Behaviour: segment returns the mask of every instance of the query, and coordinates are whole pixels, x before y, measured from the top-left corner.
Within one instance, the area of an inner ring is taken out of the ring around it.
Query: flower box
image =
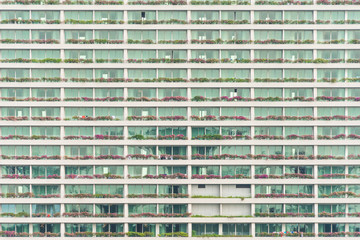
[[[175,174],[166,175],[168,174],[151,175],[148,174],[148,175],[143,176],[143,178],[148,179],[186,179],[189,177],[185,174],[179,173],[173,173]],[[131,178],[133,177],[129,176],[127,177]]]
[[[128,115],[127,120],[132,121],[136,121],[143,120],[147,121],[152,120],[157,120],[157,117],[155,116],[148,115],[150,116],[129,116]]]
[[[155,160],[159,158],[155,155],[149,154],[150,155],[136,154],[128,154],[126,157],[126,158],[131,159],[153,159]]]
[[[161,115],[160,120],[165,121],[180,121],[185,120],[187,119],[183,116],[162,116]]]
[[[28,175],[10,174],[3,174],[2,177],[4,179],[30,179],[30,176]]]
[[[314,198],[314,194],[301,193],[295,194],[274,193],[270,193],[272,194],[257,194],[256,193],[255,198]]]
[[[163,135],[158,135],[157,139],[162,140],[184,140],[187,138],[182,134],[176,134],[178,135],[171,134],[173,135],[169,135],[161,136]]]

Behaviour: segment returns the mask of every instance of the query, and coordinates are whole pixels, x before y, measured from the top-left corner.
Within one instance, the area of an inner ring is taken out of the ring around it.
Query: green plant
[[[129,139],[136,140],[145,140],[145,137],[143,135],[139,134],[129,137]]]

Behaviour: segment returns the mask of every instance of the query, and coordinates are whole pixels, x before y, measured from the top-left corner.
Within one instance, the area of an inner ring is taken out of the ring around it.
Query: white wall
[[[222,207],[222,211],[221,215],[228,216],[238,216],[251,215],[251,205],[249,204],[223,204]]]
[[[231,197],[229,196],[236,197],[250,197],[250,193],[251,193],[250,187],[248,188],[236,188],[236,187],[235,183],[234,185],[223,185],[222,188],[222,197]]]
[[[198,188],[198,185],[192,185],[192,195],[212,196],[220,196],[220,186],[218,185],[205,185],[205,188]]]
[[[220,204],[193,204],[192,207],[192,215],[196,215],[211,216],[220,215]]]

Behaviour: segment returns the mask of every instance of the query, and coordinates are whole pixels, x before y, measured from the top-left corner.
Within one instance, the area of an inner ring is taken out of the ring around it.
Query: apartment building
[[[237,237],[244,239],[270,239],[278,237],[317,239],[352,237],[360,237],[360,47],[360,1],[336,0],[301,1],[286,0],[134,0],[2,0],[0,8],[0,238],[39,239],[46,237],[77,240],[94,237],[98,239],[191,239]]]

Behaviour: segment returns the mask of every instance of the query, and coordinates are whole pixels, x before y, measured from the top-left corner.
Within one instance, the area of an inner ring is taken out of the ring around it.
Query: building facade
[[[291,0],[191,0],[121,1],[111,0],[3,0],[0,6],[0,156],[0,236],[21,239],[52,237],[59,239],[82,239],[86,237],[155,239],[240,237],[244,239],[269,239],[273,237],[286,237],[314,239],[332,237],[360,237],[360,84],[360,2],[344,0],[295,1]]]

